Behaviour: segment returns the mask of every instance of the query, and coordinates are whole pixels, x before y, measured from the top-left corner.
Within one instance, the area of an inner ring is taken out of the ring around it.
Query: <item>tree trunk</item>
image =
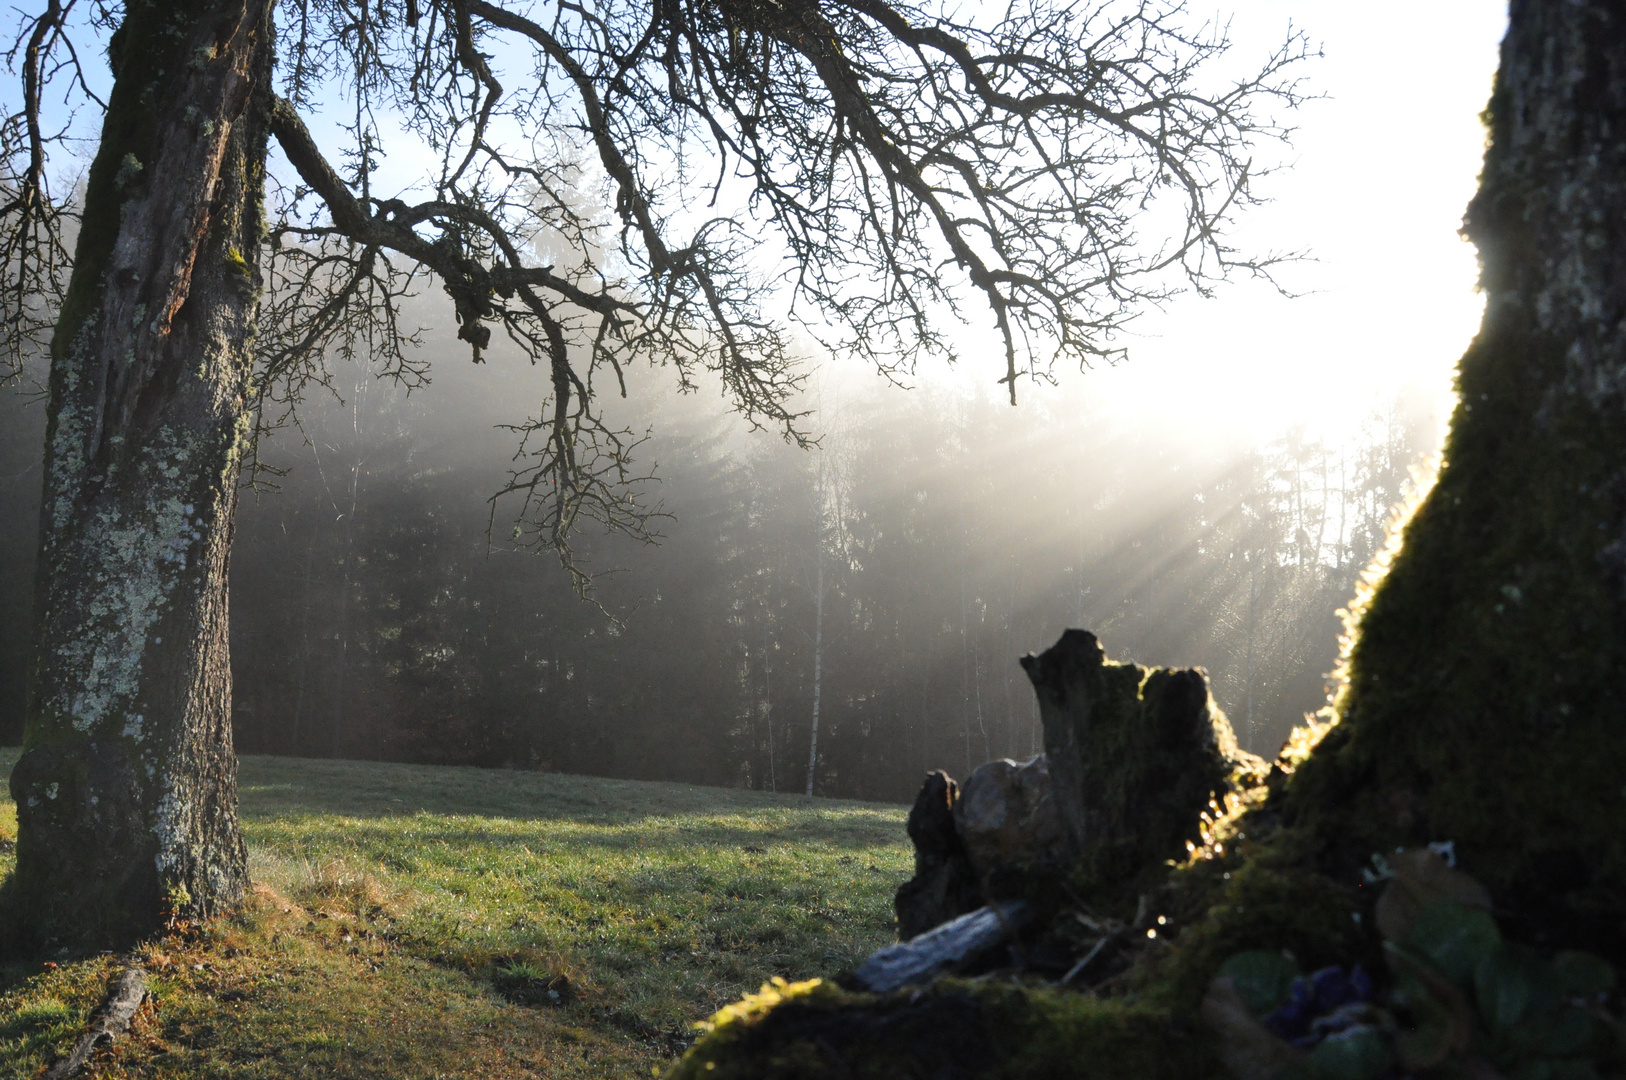
[[[1626,802],[1622,765],[1626,757],[1626,304],[1626,11],[1602,0],[1514,0],[1489,117],[1491,134],[1480,190],[1467,212],[1466,233],[1479,247],[1486,304],[1483,326],[1459,366],[1460,396],[1438,482],[1405,531],[1403,548],[1365,612],[1339,709],[1342,720],[1293,780],[1288,809],[1324,836],[1350,865],[1397,844],[1453,839],[1467,869],[1493,889],[1499,909],[1520,916],[1519,935],[1554,945],[1571,942],[1626,960],[1626,844],[1617,819]]]
[[[775,755],[775,743],[773,729],[771,671],[772,670],[768,619],[766,605],[764,605],[764,647],[763,651],[764,687],[763,713],[767,730],[767,737],[770,791],[777,794],[777,777]]]
[[[825,596],[823,540],[821,528],[816,577],[814,659],[811,736],[806,786],[806,796],[811,798],[814,793],[818,755],[818,742],[822,681],[823,644],[822,639],[823,613]]]
[[[346,757],[350,744],[347,730],[346,691],[348,632],[348,606],[352,588],[353,550],[353,527],[358,501],[359,471],[361,460],[352,465],[352,478],[348,511],[344,515],[344,559],[340,587],[340,599],[338,617],[338,644],[337,669],[333,702],[333,722],[330,737],[330,755],[336,758]]]
[[[154,930],[168,910],[206,917],[239,900],[246,880],[230,725],[227,572],[240,459],[247,440],[251,339],[260,285],[258,263],[272,31],[268,0],[132,0],[109,52],[116,80],[88,188],[73,278],[54,338],[37,590],[38,634],[24,752],[10,780],[20,819],[16,871],[9,887],[9,929],[22,942],[115,943]]]

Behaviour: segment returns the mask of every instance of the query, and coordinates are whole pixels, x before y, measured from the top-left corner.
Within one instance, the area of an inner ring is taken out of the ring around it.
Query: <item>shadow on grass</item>
[[[443,845],[457,850],[477,845],[543,855],[553,848],[653,855],[664,853],[683,859],[703,849],[712,854],[736,850],[742,857],[773,857],[778,847],[795,846],[803,855],[810,849],[862,853],[876,848],[896,846],[902,823],[889,821],[884,828],[845,831],[838,835],[801,828],[767,828],[741,824],[701,828],[663,829],[627,828],[573,829],[560,835],[522,829],[495,831],[473,823],[461,829],[437,816],[429,819],[422,828],[370,824],[353,820],[338,822],[313,814],[277,816],[274,821],[283,829],[304,839],[323,841],[323,846],[343,845],[358,850],[398,848],[405,838],[421,846]]]
[[[835,973],[891,940],[891,891],[909,870],[903,807],[670,784],[472,769],[254,757],[241,761],[243,811],[257,887],[243,910],[183,936],[146,943],[141,954],[163,1013],[151,1012],[118,1052],[125,1076],[218,1077],[226,1063],[245,1080],[301,1075],[408,1080],[544,1075],[563,1080],[646,1075],[667,1067],[688,1042],[689,1024],[777,974]],[[112,957],[49,957],[47,963],[0,965],[0,1076],[34,1076],[66,1045],[105,990]],[[0,826],[15,836],[14,810],[0,784]],[[0,775],[7,774],[18,753],[0,748]],[[0,851],[0,881],[10,872],[12,856]]]
[[[293,807],[354,817],[391,817],[422,813],[500,817],[518,820],[558,819],[586,823],[627,825],[644,818],[705,813],[776,811],[801,816],[872,814],[883,820],[901,820],[902,805],[818,799],[740,789],[703,787],[670,782],[619,780],[563,774],[484,769],[474,767],[407,765],[344,760],[246,756],[240,759],[240,790],[245,816],[287,817]]]

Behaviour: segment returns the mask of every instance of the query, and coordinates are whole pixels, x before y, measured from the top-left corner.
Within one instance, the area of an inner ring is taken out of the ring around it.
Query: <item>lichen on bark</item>
[[[37,600],[39,619],[24,750],[10,781],[19,809],[18,868],[5,887],[4,935],[21,947],[53,939],[92,945],[118,942],[156,928],[169,909],[207,916],[235,902],[246,882],[245,852],[237,822],[226,627],[226,580],[243,440],[256,303],[272,28],[267,0],[195,0],[177,5],[141,0],[127,5],[110,53],[115,79],[99,152],[90,172],[75,267],[54,339]]]

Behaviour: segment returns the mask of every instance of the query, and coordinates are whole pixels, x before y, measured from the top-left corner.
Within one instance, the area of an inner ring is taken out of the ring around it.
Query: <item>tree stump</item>
[[[942,771],[929,774],[909,818],[908,830],[916,849],[916,876],[899,890],[896,900],[900,938],[905,941],[995,899],[1038,898],[1064,884],[1107,910],[1129,906],[1164,874],[1168,860],[1185,858],[1187,843],[1201,840],[1201,816],[1230,790],[1264,782],[1266,763],[1238,749],[1228,721],[1212,700],[1201,670],[1147,669],[1131,663],[1110,663],[1093,633],[1073,629],[1046,652],[1021,658],[1038,697],[1047,752],[1024,765],[1001,759],[978,768],[962,789]]]
[[[1206,677],[1199,669],[1146,669],[1132,663],[1110,663],[1094,634],[1069,628],[1047,652],[1021,658],[1038,699],[1055,806],[1063,830],[1070,876],[1083,885],[1102,888],[1133,880],[1148,868],[1160,869],[1166,860],[1185,858],[1187,842],[1199,841],[1201,814],[1235,785],[1263,780],[1267,766],[1259,759],[1238,749],[1230,725],[1209,694]]]

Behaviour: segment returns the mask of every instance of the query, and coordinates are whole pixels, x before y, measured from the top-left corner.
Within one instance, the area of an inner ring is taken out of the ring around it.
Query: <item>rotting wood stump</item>
[[[961,800],[958,784],[940,769],[928,774],[907,819],[907,831],[915,850],[915,875],[898,889],[895,899],[898,936],[904,942],[941,924],[982,906],[983,892],[955,826],[954,809]]]
[[[1217,1071],[1207,1031],[1190,1022],[1173,1024],[1168,1006],[1124,993],[1125,979],[1173,933],[1169,862],[1188,858],[1187,842],[1203,840],[1203,815],[1234,790],[1264,786],[1266,763],[1240,750],[1200,671],[1145,668],[1107,660],[1094,634],[1069,629],[1050,650],[1021,660],[1039,697],[1046,752],[1028,762],[986,762],[960,785],[941,770],[928,775],[908,819],[908,831],[916,850],[916,876],[896,894],[900,943],[878,951],[856,970],[837,979],[775,984],[724,1012],[672,1075],[740,1080],[913,1076],[966,1080],[990,1076],[1133,1076],[1147,1080],[1188,1080]]]
[[[1206,676],[1198,669],[1156,669],[1108,661],[1096,636],[1086,630],[1068,629],[1050,650],[1020,659],[1038,697],[1046,753],[1028,763],[990,762],[976,770],[961,789],[943,772],[929,774],[909,818],[909,833],[916,849],[916,877],[899,889],[896,902],[900,938],[906,940],[995,899],[1040,898],[1049,888],[1064,886],[1110,910],[1133,906],[1138,895],[1163,875],[1168,860],[1185,858],[1188,842],[1200,841],[1202,814],[1230,791],[1263,782],[1266,763],[1238,748],[1229,723],[1210,697]]]
[[[1094,634],[1070,628],[1049,651],[1021,658],[1038,699],[1056,807],[1065,835],[1072,876],[1097,887],[1133,879],[1144,870],[1187,855],[1186,843],[1200,840],[1200,819],[1211,803],[1245,782],[1262,783],[1267,767],[1263,761],[1239,749],[1228,721],[1211,698],[1205,674],[1197,669],[1146,669],[1132,663],[1110,663]]]

